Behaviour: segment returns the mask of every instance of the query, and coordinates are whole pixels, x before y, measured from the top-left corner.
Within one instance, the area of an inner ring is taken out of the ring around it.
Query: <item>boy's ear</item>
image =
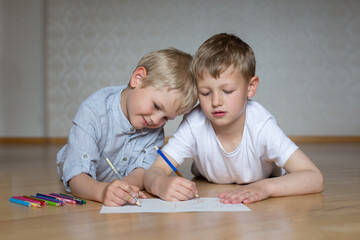
[[[138,67],[133,73],[130,80],[130,85],[133,89],[134,88],[137,86],[141,85],[141,84],[143,80],[146,76],[147,72],[145,68],[143,67]]]
[[[253,76],[250,80],[248,86],[248,98],[250,98],[254,96],[256,92],[259,81],[259,77],[257,76]]]

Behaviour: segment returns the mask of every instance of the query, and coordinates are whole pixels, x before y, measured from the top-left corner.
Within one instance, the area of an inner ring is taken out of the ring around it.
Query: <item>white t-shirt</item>
[[[186,158],[192,158],[199,171],[208,181],[221,184],[230,183],[249,183],[273,176],[281,176],[284,172],[282,169],[288,159],[298,147],[287,137],[277,124],[275,119],[262,105],[249,99],[246,110],[246,119],[242,139],[239,145],[233,152],[225,152],[209,121],[198,106],[189,113],[185,115],[183,120],[173,136],[163,150],[173,158],[181,165]]]

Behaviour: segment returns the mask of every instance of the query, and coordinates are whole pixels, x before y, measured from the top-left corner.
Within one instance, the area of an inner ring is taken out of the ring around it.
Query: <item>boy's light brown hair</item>
[[[192,60],[192,56],[184,52],[174,48],[168,48],[161,50],[151,52],[143,57],[139,62],[136,68],[140,67],[144,67],[147,72],[145,79],[143,81],[143,87],[151,86],[157,89],[166,89],[170,91],[174,90],[180,93],[183,97],[179,100],[180,104],[176,112],[182,114],[190,111],[197,101],[198,94],[197,92],[195,79],[192,74],[190,68]]]
[[[230,66],[239,71],[248,82],[255,74],[256,62],[254,53],[250,46],[233,34],[221,33],[212,36],[202,44],[196,52],[194,56],[191,68],[194,77],[198,80],[202,80],[205,70],[214,78],[219,78],[220,74],[227,70]]]

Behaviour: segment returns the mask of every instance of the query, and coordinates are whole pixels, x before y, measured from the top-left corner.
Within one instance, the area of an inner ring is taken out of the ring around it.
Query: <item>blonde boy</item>
[[[74,120],[67,143],[59,152],[57,156],[58,174],[63,181],[66,189],[75,195],[84,198],[101,202],[108,206],[116,206],[128,203],[135,204],[134,197],[146,197],[139,190],[143,189],[143,177],[145,170],[150,167],[156,157],[155,145],[162,146],[164,139],[163,125],[168,121],[191,110],[197,100],[196,84],[190,70],[191,56],[176,49],[171,48],[150,53],[142,58],[132,75],[128,85],[104,88],[98,91],[85,100],[80,106]],[[125,181],[118,180],[105,160],[103,152],[107,154]]]
[[[222,203],[250,203],[272,197],[286,196],[319,192],[323,190],[323,177],[320,171],[302,151],[286,136],[276,123],[275,118],[263,107],[258,103],[248,99],[254,96],[260,79],[255,74],[255,57],[251,48],[244,42],[236,36],[228,34],[216,34],[202,44],[195,54],[192,64],[192,71],[196,79],[200,104],[185,116],[177,131],[162,150],[177,168],[187,158],[194,158],[194,164],[192,170],[196,177],[201,175],[211,182],[223,184],[230,183],[241,184],[233,191],[220,193],[219,197]],[[194,182],[180,177],[170,177],[172,171],[164,161],[158,157],[153,165],[146,173],[144,177],[144,184],[147,191],[165,200],[174,201],[192,199],[198,191]]]

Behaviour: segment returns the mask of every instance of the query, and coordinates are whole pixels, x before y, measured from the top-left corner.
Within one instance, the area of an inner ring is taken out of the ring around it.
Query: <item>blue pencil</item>
[[[166,162],[179,177],[183,177],[182,175],[176,168],[168,159],[163,153],[157,146],[153,147],[156,149],[159,154]]]
[[[172,169],[179,177],[183,177],[182,175],[170,161],[157,146],[154,146],[154,147],[159,154]],[[199,195],[197,194],[194,195],[196,196],[194,197],[199,198]]]
[[[9,201],[15,203],[29,207],[33,206],[28,202],[13,198],[9,198]]]

